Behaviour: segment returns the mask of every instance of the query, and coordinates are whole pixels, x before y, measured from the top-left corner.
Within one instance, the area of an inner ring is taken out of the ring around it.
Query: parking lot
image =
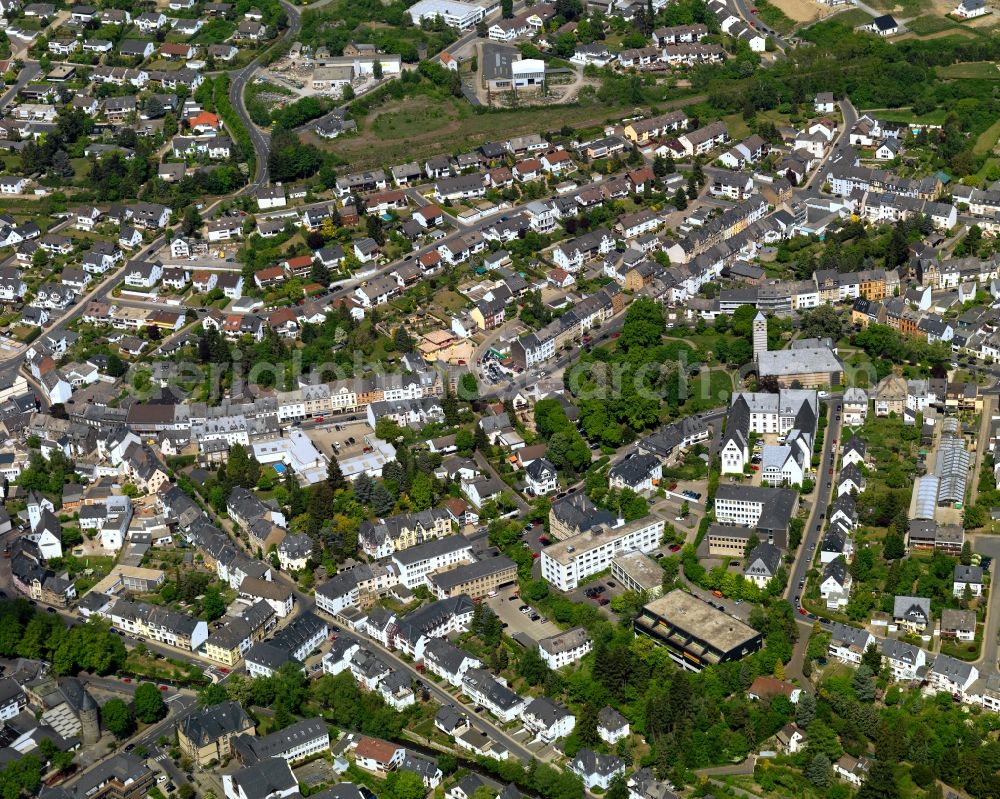
[[[508,627],[503,631],[510,637],[520,632],[535,642],[541,639],[560,633],[560,628],[550,621],[543,621],[541,616],[538,621],[533,621],[528,614],[519,611],[520,606],[527,604],[513,594],[514,588],[508,587],[500,592],[497,596],[485,599],[487,604]]]
[[[327,457],[349,457],[361,454],[365,446],[364,436],[371,431],[366,421],[362,420],[336,422],[331,424],[327,423],[320,426],[303,426],[303,430],[316,447]]]
[[[580,586],[569,594],[569,598],[573,601],[598,607],[601,611],[613,621],[617,621],[617,616],[611,608],[610,602],[614,598],[621,595],[626,590],[618,582],[606,574],[605,576]]]

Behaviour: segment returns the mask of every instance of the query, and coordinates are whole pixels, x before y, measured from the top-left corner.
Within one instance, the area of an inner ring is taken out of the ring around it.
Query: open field
[[[906,28],[919,36],[925,36],[948,30],[953,30],[960,27],[954,20],[932,14],[926,14],[915,18],[906,23]]]
[[[992,62],[964,62],[937,68],[937,73],[942,77],[956,79],[1000,80],[1000,66]]]
[[[895,41],[900,41],[910,39],[931,40],[958,37],[966,39],[975,39],[979,35],[973,31],[962,28],[955,28],[953,29],[943,30],[926,35],[919,35],[912,32],[908,32],[898,37]]]
[[[866,109],[858,113],[869,113],[876,116],[881,120],[906,124],[913,123],[937,125],[943,124],[948,114],[947,109],[937,109],[927,114],[921,115],[915,115],[910,108],[899,108],[897,109]]]
[[[854,28],[869,23],[873,18],[870,14],[859,8],[848,8],[847,10],[836,14],[831,20],[847,27]]]
[[[501,112],[477,112],[462,99],[450,98],[439,100],[421,96],[394,103],[390,108],[378,108],[360,124],[361,131],[358,135],[327,141],[320,139],[311,131],[303,135],[303,139],[323,149],[332,151],[358,169],[422,159],[443,152],[458,152],[471,149],[485,142],[530,133],[549,130],[562,125],[580,128],[598,125],[637,113],[633,106],[614,106],[592,103],[569,106],[514,109]],[[704,95],[658,105],[664,110],[705,102]]]
[[[819,15],[819,8],[809,0],[776,0],[775,4],[766,0],[756,0],[753,6],[757,8],[757,16],[770,28],[781,34],[789,34],[794,28],[796,23],[812,21]]]
[[[934,4],[931,0],[871,0],[868,4],[877,10],[882,10],[893,14],[898,20],[900,17],[907,18],[911,18],[919,16],[920,14],[931,10]]]
[[[988,128],[978,137],[972,152],[978,155],[989,153],[996,148],[998,140],[1000,140],[1000,119]]]

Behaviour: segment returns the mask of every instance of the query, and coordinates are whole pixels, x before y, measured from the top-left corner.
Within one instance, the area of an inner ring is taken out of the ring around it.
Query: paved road
[[[976,662],[983,674],[998,669],[998,657],[1000,629],[1000,585],[997,581],[996,576],[1000,567],[1000,537],[982,533],[973,539],[973,551],[993,558],[992,573],[992,583],[984,625],[980,657]]]
[[[242,190],[241,194],[254,194],[268,183],[268,157],[270,150],[270,135],[256,126],[250,118],[244,103],[243,94],[246,84],[260,67],[261,58],[281,41],[291,41],[296,37],[301,29],[301,17],[300,10],[285,0],[280,0],[288,16],[288,26],[281,38],[232,77],[229,92],[230,101],[248,131],[255,153],[256,168],[254,180]]]
[[[823,185],[829,162],[836,156],[842,156],[850,149],[848,132],[858,120],[858,113],[847,98],[839,102],[839,103],[843,119],[843,126],[838,132],[826,154],[807,182],[804,188],[810,188],[816,190]]]
[[[831,471],[835,473],[836,449],[835,440],[839,444],[842,425],[842,396],[832,396],[825,400],[828,411],[828,424],[825,432],[824,447],[819,468],[818,483],[814,489],[815,499],[790,576],[788,585],[785,592],[785,597],[794,603],[793,598],[800,594],[799,584],[809,570],[816,549],[822,538],[822,529],[825,525],[826,510],[830,502],[834,479]]]
[[[778,33],[773,31],[769,35],[763,32],[767,28],[766,24],[756,15],[751,10],[751,5],[744,0],[733,0],[733,4],[741,17],[755,29],[763,35],[768,36],[773,40],[777,48],[782,52],[792,46],[788,41],[781,37]]]
[[[439,703],[463,706],[467,713],[473,726],[485,731],[492,737],[502,742],[514,756],[523,762],[528,762],[535,757],[535,753],[528,749],[502,729],[485,718],[486,712],[478,714],[464,701],[464,697],[457,697],[444,690],[440,685],[417,672],[410,664],[398,657],[395,652],[385,649],[379,642],[364,635],[354,633],[367,641],[369,648],[377,651],[381,656],[389,659],[398,668],[405,670],[415,680],[420,680],[427,686],[430,693]]]
[[[37,61],[25,61],[24,65],[17,79],[0,98],[0,106],[5,108],[10,101],[15,97],[18,92],[42,71]]]

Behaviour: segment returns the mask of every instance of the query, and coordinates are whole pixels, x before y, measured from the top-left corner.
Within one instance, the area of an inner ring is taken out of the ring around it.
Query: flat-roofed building
[[[580,581],[593,574],[609,569],[614,558],[629,551],[650,552],[660,544],[664,529],[664,519],[656,516],[648,516],[611,529],[596,528],[572,536],[543,549],[541,555],[542,577],[552,585],[564,591],[569,591],[578,587]]]
[[[635,633],[647,636],[665,647],[673,660],[692,671],[699,671],[707,665],[737,661],[761,648],[764,642],[760,632],[696,597],[677,589],[645,605],[634,623]]]
[[[624,554],[614,559],[611,566],[611,575],[627,590],[639,593],[644,592],[649,599],[654,599],[662,594],[663,569],[657,562],[647,555],[637,551]]]
[[[497,556],[458,567],[432,575],[429,579],[432,591],[441,599],[466,594],[474,599],[483,597],[495,592],[500,586],[510,584],[517,579],[517,566],[512,560],[504,556]]]

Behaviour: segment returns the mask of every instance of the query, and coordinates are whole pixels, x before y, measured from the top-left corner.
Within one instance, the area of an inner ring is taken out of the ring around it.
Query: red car
[[[125,683],[130,683],[132,682],[131,678],[127,677],[123,677],[122,680]]]
[[[160,686],[159,684],[159,690],[165,692],[169,690],[169,686],[161,684]]]
[[[807,615],[807,611],[803,608],[801,606],[798,610],[799,614],[804,616]]]
[[[674,552],[680,551],[679,550],[683,547],[679,544],[675,543],[673,544],[672,544],[668,547],[669,551]]]

